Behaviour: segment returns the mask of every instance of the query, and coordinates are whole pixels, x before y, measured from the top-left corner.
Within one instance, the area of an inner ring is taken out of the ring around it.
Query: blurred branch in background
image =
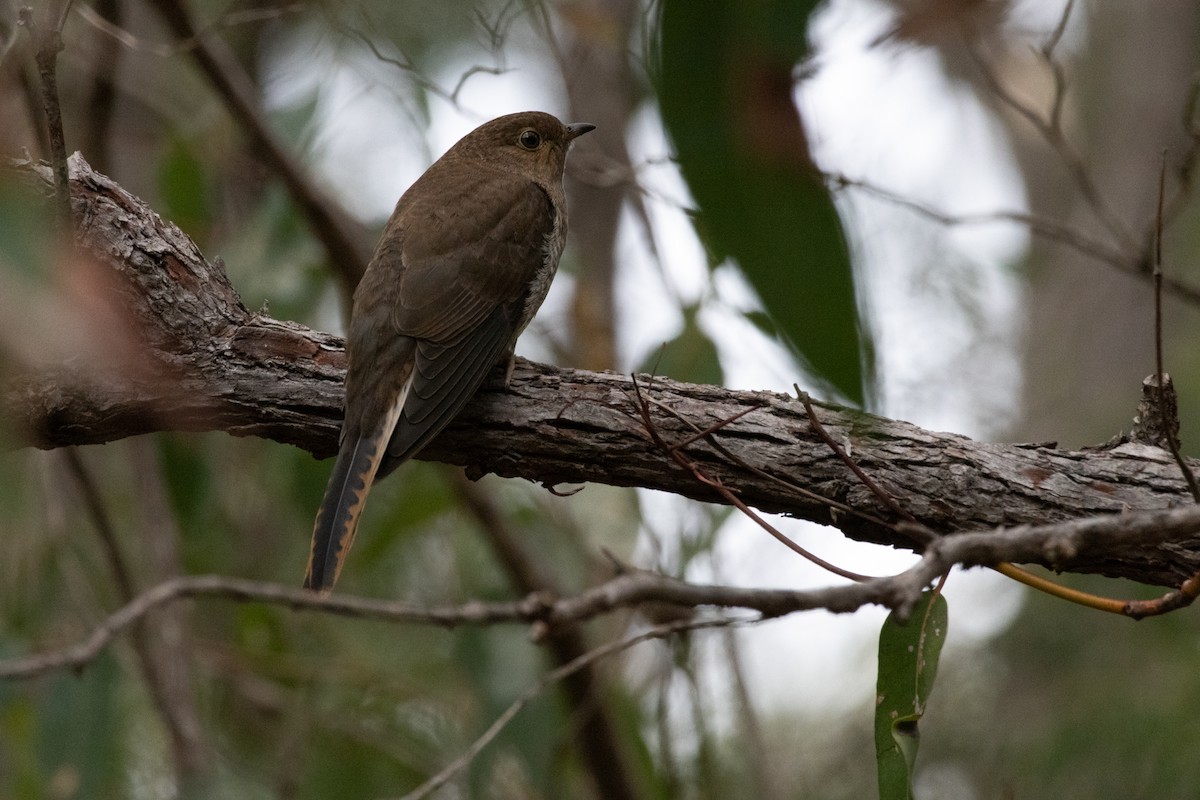
[[[569,704],[578,745],[599,796],[621,800],[645,796],[646,775],[639,780],[632,767],[634,763],[626,743],[630,737],[620,735],[609,694],[621,689],[610,684],[585,661],[561,676],[564,697]],[[531,597],[557,598],[563,593],[554,575],[546,571],[546,566],[528,556],[498,505],[474,483],[456,476],[455,487],[464,504],[477,519],[483,533],[509,577],[517,593]],[[538,631],[538,637],[546,646],[558,670],[584,657],[590,648],[584,630],[578,626],[550,625]]]
[[[572,320],[574,327],[570,363],[589,370],[618,369],[617,345],[618,311],[615,302],[618,227],[626,199],[638,204],[636,186],[625,180],[604,179],[606,175],[634,175],[627,144],[627,135],[644,86],[634,76],[631,48],[636,23],[643,12],[637,0],[575,0],[563,6],[562,12],[570,33],[568,46],[553,48],[566,87],[570,119],[585,119],[597,125],[594,141],[579,144],[567,177],[571,200],[571,230],[579,260],[573,295]]]
[[[151,614],[148,608],[131,626],[131,639],[146,688],[169,734],[177,780],[181,786],[200,786],[213,765],[213,760],[198,713],[191,688],[189,655],[184,639],[185,624],[177,608]],[[156,582],[172,578],[180,572],[174,542],[178,535],[163,498],[156,462],[146,442],[133,442],[131,449],[143,489],[141,510],[146,518],[137,538],[137,545],[148,557],[135,559],[135,563],[148,565],[149,578]],[[76,448],[67,448],[62,451],[70,474],[100,538],[109,564],[118,600],[126,604],[133,602],[137,593],[135,578],[128,558],[123,554],[119,534],[113,525],[95,481]]]
[[[261,115],[254,86],[223,39],[203,35],[198,31],[184,0],[152,0],[151,4],[157,9],[172,31],[187,47],[197,66],[253,144],[254,150],[284,183],[326,251],[330,266],[338,276],[343,293],[349,297],[366,267],[370,252],[367,231],[344,211],[319,192]]]

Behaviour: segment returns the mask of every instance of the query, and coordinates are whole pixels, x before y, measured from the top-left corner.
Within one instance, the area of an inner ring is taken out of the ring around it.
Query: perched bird
[[[372,483],[414,455],[454,418],[497,364],[507,361],[506,384],[511,375],[514,344],[545,298],[564,247],[567,222],[562,182],[568,149],[574,139],[594,129],[590,123],[566,124],[542,112],[524,112],[498,117],[467,134],[426,171],[400,198],[355,294],[346,344],[348,357],[345,410],[339,452],[315,521],[305,587],[323,593],[331,590],[341,570]]]

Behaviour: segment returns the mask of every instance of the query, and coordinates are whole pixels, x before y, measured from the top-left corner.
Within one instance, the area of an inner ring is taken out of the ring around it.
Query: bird
[[[400,197],[354,294],[346,339],[347,365],[344,417],[338,453],[315,519],[304,588],[328,595],[341,573],[371,486],[417,453],[457,415],[495,367],[505,363],[504,386],[510,385],[516,343],[547,295],[566,241],[567,221],[563,176],[570,143],[596,127],[589,123],[566,124],[548,113],[528,111],[498,117],[469,132],[426,170]]]

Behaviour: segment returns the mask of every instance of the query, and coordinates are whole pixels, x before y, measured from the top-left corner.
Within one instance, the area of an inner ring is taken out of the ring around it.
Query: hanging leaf
[[[949,607],[941,594],[926,590],[907,622],[901,623],[893,613],[887,618],[880,632],[875,720],[875,736],[880,800],[910,800],[912,796],[912,777],[919,741],[918,726],[934,683],[938,661],[947,631]]]
[[[793,99],[793,69],[807,54],[806,30],[809,16],[818,4],[809,0],[778,0],[748,4],[719,0],[664,0],[661,22],[660,107],[684,176],[697,203],[696,227],[715,260],[734,259],[757,291],[783,338],[819,377],[856,404],[863,402],[869,354],[860,326],[848,247],[833,200],[810,156],[803,121]]]

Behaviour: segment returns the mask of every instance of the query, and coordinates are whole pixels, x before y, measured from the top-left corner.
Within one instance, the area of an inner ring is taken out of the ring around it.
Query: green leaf
[[[911,800],[913,769],[919,743],[918,723],[923,715],[935,679],[938,661],[947,631],[949,607],[941,594],[926,590],[907,622],[901,623],[893,612],[885,622],[880,633],[875,718],[875,736],[880,800]]]
[[[870,358],[860,325],[848,245],[833,200],[810,156],[803,121],[793,100],[793,69],[807,55],[807,19],[817,4],[811,0],[774,0],[745,4],[724,0],[664,0],[661,20],[659,98],[663,118],[675,147],[681,169],[699,208],[694,222],[714,261],[735,260],[754,287],[783,338],[816,375],[853,402],[863,403]]]
[[[210,227],[212,218],[208,200],[210,191],[209,181],[204,166],[187,141],[179,137],[173,137],[170,141],[159,168],[159,182],[166,216],[194,239],[202,240]]]
[[[681,309],[684,317],[684,326],[677,336],[662,347],[651,352],[638,371],[656,375],[661,375],[694,383],[718,385],[722,383],[722,372],[716,347],[708,336],[700,327],[697,320],[698,307],[694,305]]]

